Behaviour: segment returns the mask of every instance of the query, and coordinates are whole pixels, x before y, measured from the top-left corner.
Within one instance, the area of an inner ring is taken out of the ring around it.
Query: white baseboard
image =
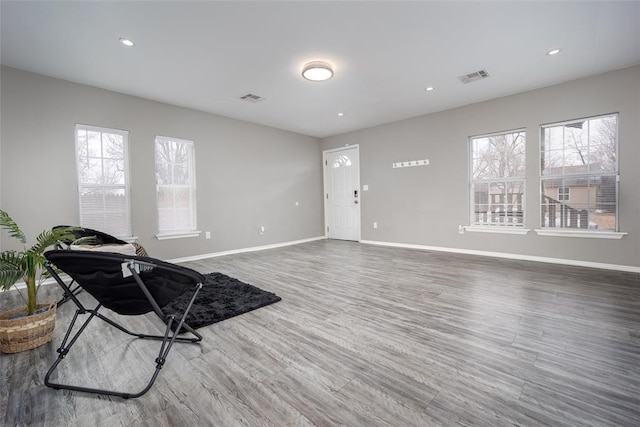
[[[167,260],[167,262],[176,263],[192,261],[223,256],[264,250],[277,248],[326,239],[325,235],[316,237],[305,239],[274,244],[254,247],[244,248],[226,251],[198,255],[173,259]]]
[[[220,252],[204,254],[192,256],[166,260],[165,262],[176,263],[199,260],[209,258],[242,253],[258,251],[277,248],[326,239],[325,235],[317,237],[268,245],[238,249]],[[25,289],[27,285],[22,281],[18,281],[11,290],[20,289]],[[53,278],[48,278],[42,282],[41,285],[49,285],[56,282]],[[61,278],[66,281],[68,280],[68,276],[61,274]]]
[[[464,249],[441,247],[378,241],[362,240],[359,243],[383,246],[434,251],[473,255],[538,262],[594,268],[636,273],[640,273],[640,267],[584,261],[578,260],[563,259],[506,253]]]
[[[453,253],[500,258],[529,261],[594,268],[636,273],[640,273],[640,267],[575,260],[505,253],[431,246],[390,242],[362,240],[359,243],[366,244],[409,249],[424,250]],[[178,263],[236,254],[266,250],[295,245],[320,240],[325,240],[327,236],[318,236],[318,237],[261,246],[237,249],[233,250],[191,256],[167,260],[167,262]],[[56,282],[50,278],[42,282],[42,285],[47,285]],[[21,289],[25,288],[24,282],[19,282],[15,285]]]

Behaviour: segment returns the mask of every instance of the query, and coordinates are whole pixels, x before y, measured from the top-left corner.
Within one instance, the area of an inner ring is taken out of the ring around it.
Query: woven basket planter
[[[30,316],[26,316],[13,319],[8,319],[13,315],[26,312],[26,307],[16,309],[0,314],[0,350],[4,353],[15,353],[32,349],[45,344],[51,341],[55,327],[56,307],[55,301],[47,304],[38,304],[37,309],[48,307],[47,311]]]

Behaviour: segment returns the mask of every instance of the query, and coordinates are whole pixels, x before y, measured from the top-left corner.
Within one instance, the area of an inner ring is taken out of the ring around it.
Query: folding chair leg
[[[62,298],[56,303],[58,307],[65,303],[71,299],[71,296],[65,291]],[[75,296],[82,292],[83,290],[78,284],[75,288],[71,288],[69,289],[71,293]]]
[[[167,358],[169,352],[175,342],[195,343],[200,341],[204,338],[184,322],[202,286],[202,282],[197,284],[187,308],[178,322],[177,328],[172,333],[172,328],[175,321],[175,316],[165,316],[162,312],[135,270],[129,267],[139,285],[151,303],[155,312],[165,323],[166,328],[163,335],[152,335],[135,333],[98,312],[103,305],[99,304],[93,309],[85,308],[76,295],[60,277],[48,262],[44,265],[51,275],[65,291],[65,298],[72,300],[78,308],[75,313],[58,350],[59,355],[48,371],[45,376],[45,385],[55,389],[61,389],[121,397],[126,399],[139,397],[148,392],[154,383]],[[95,317],[125,333],[138,338],[160,340],[161,344],[158,356],[155,360],[156,367],[150,380],[140,392],[132,393],[57,383],[52,382],[50,378],[89,324]],[[80,314],[89,314],[89,316],[82,324],[75,334],[71,335]],[[177,337],[182,330],[190,332],[195,338]]]
[[[175,316],[169,316],[164,335],[155,335],[139,334],[132,332],[98,312],[101,307],[101,303],[94,309],[88,310],[83,307],[79,307],[73,318],[58,350],[59,356],[50,368],[45,376],[45,385],[55,389],[62,389],[97,394],[116,396],[126,399],[140,397],[150,390],[165,362],[169,352],[175,342],[183,342],[194,343],[202,340],[202,336],[196,332],[184,322],[200,288],[199,286],[192,297],[187,309],[180,319],[175,331],[171,331]],[[124,333],[140,338],[162,340],[158,356],[155,360],[156,367],[149,382],[140,392],[131,393],[102,389],[85,387],[51,382],[50,377],[65,357],[89,324],[94,318],[98,318],[113,326]],[[87,319],[69,341],[71,333],[80,314],[90,314]],[[193,334],[195,338],[177,337],[182,328]]]

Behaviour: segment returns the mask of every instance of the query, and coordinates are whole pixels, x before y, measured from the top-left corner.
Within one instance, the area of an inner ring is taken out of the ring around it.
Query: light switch
[[[363,185],[363,191],[368,191],[369,188],[368,185],[364,184],[366,185]]]

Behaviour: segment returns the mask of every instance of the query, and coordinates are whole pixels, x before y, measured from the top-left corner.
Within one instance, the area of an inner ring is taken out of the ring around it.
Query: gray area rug
[[[282,299],[274,294],[220,273],[205,274],[205,281],[186,319],[186,323],[195,329],[234,317],[279,301]],[[166,315],[183,313],[193,293],[187,292],[161,309]]]

